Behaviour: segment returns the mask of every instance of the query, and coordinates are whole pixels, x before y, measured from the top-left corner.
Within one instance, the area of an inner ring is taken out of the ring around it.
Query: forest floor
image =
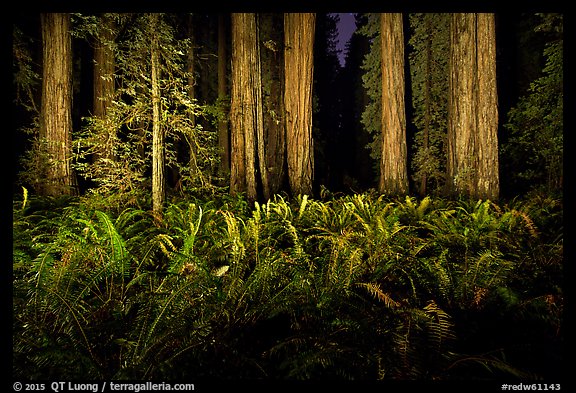
[[[277,196],[266,203],[249,204],[243,197],[179,198],[167,204],[161,225],[156,223],[146,206],[138,206],[138,198],[120,200],[95,196],[76,198],[20,198],[13,203],[13,376],[25,379],[89,379],[174,380],[190,378],[315,380],[322,379],[366,380],[510,380],[559,381],[563,367],[563,207],[560,199],[539,195],[498,204],[489,201],[451,200],[433,197],[386,198],[369,192],[317,200],[305,196],[290,199]]]

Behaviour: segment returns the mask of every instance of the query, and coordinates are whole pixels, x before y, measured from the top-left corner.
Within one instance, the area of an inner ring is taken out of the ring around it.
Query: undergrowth
[[[250,205],[241,197],[221,196],[212,200],[174,199],[166,208],[162,225],[156,225],[149,211],[137,204],[108,204],[94,196],[75,199],[18,198],[13,205],[13,342],[13,375],[19,378],[174,379],[192,376],[196,378],[383,379],[447,380],[469,378],[485,379],[501,376],[536,379],[553,377],[561,362],[563,298],[562,285],[562,201],[544,197],[500,205],[487,201],[402,198],[397,199],[366,193],[320,201],[303,196],[291,199],[278,196],[267,202]]]

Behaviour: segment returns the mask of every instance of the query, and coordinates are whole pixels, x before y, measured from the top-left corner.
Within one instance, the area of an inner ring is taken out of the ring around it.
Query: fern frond
[[[300,220],[301,220],[305,212],[306,207],[308,202],[308,195],[303,195],[301,199],[301,202],[298,211],[297,219]]]
[[[417,208],[416,209],[416,214],[418,218],[418,220],[422,220],[423,219],[425,214],[431,205],[432,203],[431,197],[427,196],[421,200]]]
[[[444,311],[432,300],[424,308],[425,313],[429,318],[427,325],[429,330],[428,332],[432,347],[436,353],[440,354],[446,351],[448,343],[455,340],[454,325],[450,316]]]
[[[357,286],[364,287],[368,292],[370,294],[375,298],[379,300],[388,308],[392,309],[400,307],[401,304],[393,299],[390,295],[382,291],[379,284],[375,283],[358,283]]]
[[[109,216],[105,213],[101,211],[95,211],[96,215],[100,223],[104,226],[111,249],[111,262],[113,266],[122,277],[126,277],[129,273],[130,264],[129,255],[126,249],[124,240],[117,231]]]

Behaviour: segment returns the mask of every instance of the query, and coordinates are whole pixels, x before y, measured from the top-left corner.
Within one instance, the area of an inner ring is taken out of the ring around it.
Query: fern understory
[[[537,195],[499,205],[489,201],[402,198],[394,199],[368,193],[319,200],[303,197],[289,199],[277,196],[265,204],[250,205],[240,197],[218,196],[210,200],[192,199],[171,201],[166,208],[162,225],[156,226],[151,213],[135,203],[122,208],[94,196],[73,199],[19,198],[13,205],[13,377],[31,379],[178,379],[182,378],[265,379],[440,380],[508,378],[550,379],[562,368],[563,306],[562,278],[563,233],[562,200]]]

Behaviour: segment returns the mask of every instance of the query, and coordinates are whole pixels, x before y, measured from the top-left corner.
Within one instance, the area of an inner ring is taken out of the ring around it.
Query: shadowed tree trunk
[[[389,194],[399,195],[408,193],[407,154],[406,133],[405,92],[404,63],[404,42],[402,14],[382,13],[380,20],[381,25],[382,85],[382,149],[380,171],[379,192]]]
[[[315,29],[315,13],[285,13],[284,18],[285,46],[284,50],[285,78],[284,101],[285,105],[288,176],[291,192],[296,195],[312,193],[314,163],[313,156],[312,121],[313,52]]]
[[[69,14],[59,13],[41,14],[41,24],[43,47],[43,70],[40,127],[40,154],[38,159],[43,160],[40,165],[45,168],[45,173],[39,176],[40,185],[39,190],[41,194],[53,196],[78,194],[76,180],[71,168],[72,94],[72,47],[70,31],[71,18]]]
[[[499,194],[498,145],[497,133],[498,121],[496,71],[495,30],[493,14],[468,14],[453,14],[451,21],[450,70],[450,85],[448,135],[447,188],[449,193],[466,195],[477,198],[497,199]]]

